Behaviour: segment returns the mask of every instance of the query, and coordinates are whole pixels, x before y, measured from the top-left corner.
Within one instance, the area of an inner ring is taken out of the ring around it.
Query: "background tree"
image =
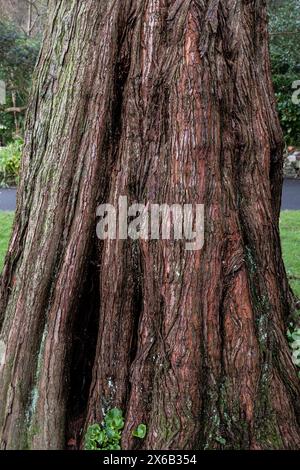
[[[25,35],[29,37],[36,37],[42,33],[47,11],[48,0],[0,0],[0,5],[2,16],[17,26],[19,30],[22,30]]]
[[[63,448],[70,437],[80,444],[82,426],[101,419],[108,409],[117,406],[127,412],[122,444],[125,449],[141,446],[153,449],[237,448],[248,449],[291,449],[300,448],[300,385],[286,339],[286,326],[294,306],[282,260],[278,225],[282,178],[283,140],[277,115],[269,62],[266,1],[187,1],[62,0],[50,2],[49,19],[29,108],[16,218],[1,283],[0,308],[1,335],[0,340],[0,432],[2,448]],[[101,244],[96,237],[96,206],[102,202],[116,203],[119,195],[127,195],[130,202],[205,203],[205,249],[187,253],[181,241],[107,241]],[[137,444],[131,432],[141,421],[148,425],[147,439]]]
[[[6,105],[0,107],[0,144],[6,144],[16,137],[19,138],[23,130],[24,111],[27,105],[28,98],[33,70],[35,65],[41,42],[41,36],[47,8],[47,0],[0,0],[0,7],[2,13],[0,23],[0,79],[5,81],[7,86],[7,101]]]
[[[33,71],[37,58],[40,47],[40,40],[29,38],[17,29],[14,24],[1,20],[0,23],[0,79],[6,83],[7,97],[7,102],[0,107],[0,123],[5,127],[2,133],[2,140],[7,141],[11,140],[12,136],[20,137],[23,118],[22,112],[26,109]]]
[[[292,86],[294,82],[300,79],[300,50],[299,46],[300,36],[300,0],[276,0],[270,2],[269,10],[270,14],[271,50],[271,61],[272,65],[273,81],[278,102],[279,115],[287,144],[296,145],[300,145],[300,106],[295,105],[292,101],[292,96],[293,90]]]

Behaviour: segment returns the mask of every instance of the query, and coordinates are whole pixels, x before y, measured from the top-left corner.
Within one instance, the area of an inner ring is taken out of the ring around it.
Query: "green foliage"
[[[0,67],[1,79],[6,81],[10,87],[14,87],[22,97],[27,97],[32,75],[40,48],[40,41],[27,36],[13,24],[6,21],[0,20]]]
[[[292,95],[294,91],[292,87],[293,83],[300,79],[300,50],[299,46],[300,34],[300,0],[292,0],[280,1],[274,0],[269,2],[270,26],[271,39],[270,48],[274,87],[278,103],[278,108],[279,114],[287,145],[294,145],[300,144],[300,105],[297,105],[292,102]]]
[[[0,146],[4,145],[12,140],[12,137],[15,130],[15,126],[14,117],[13,113],[11,113],[5,112],[5,108],[6,107],[13,107],[12,98],[10,94],[8,94],[5,107],[3,106],[0,106]],[[21,118],[20,126],[22,126],[22,119],[24,118]]]
[[[121,445],[122,431],[125,423],[122,410],[115,408],[109,410],[105,416],[103,425],[95,424],[88,427],[85,437],[85,450],[121,450]],[[145,424],[140,424],[137,429],[133,432],[133,436],[143,439],[146,435],[147,430]]]
[[[8,113],[4,110],[13,106],[22,107],[26,107],[28,100],[33,72],[39,51],[40,47],[40,41],[29,37],[15,25],[1,18],[0,23],[0,79],[6,83],[7,101],[5,105],[0,106],[0,142],[5,143],[9,142],[14,137],[15,127],[14,117],[12,113]],[[25,115],[18,113],[19,127],[22,127]],[[12,94],[15,98],[15,102],[12,101]]]
[[[0,149],[0,186],[10,186],[17,185],[18,182],[20,165],[22,148],[23,144],[22,140],[15,140],[6,147]]]
[[[103,426],[102,427],[98,424],[94,424],[89,426],[85,437],[85,450],[120,450],[121,435],[121,431],[124,426],[124,420],[122,411],[117,408],[109,410],[105,417]]]
[[[137,429],[133,431],[132,435],[134,436],[132,437],[136,437],[140,439],[144,439],[146,437],[147,429],[146,425],[144,424],[140,424],[137,428]]]
[[[215,439],[218,443],[224,446],[225,444],[226,446],[226,439],[222,438],[224,437],[217,436]]]
[[[285,93],[284,88],[279,87],[277,89],[281,90],[276,93],[279,116],[282,128],[284,133],[285,139],[287,145],[300,145],[300,105],[293,104],[291,97],[291,90]]]

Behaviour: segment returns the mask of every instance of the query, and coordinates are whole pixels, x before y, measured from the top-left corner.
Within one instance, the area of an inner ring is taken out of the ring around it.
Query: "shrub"
[[[21,155],[23,142],[20,140],[15,140],[6,147],[0,148],[0,186],[14,186],[18,184]]]
[[[277,106],[280,120],[282,128],[284,133],[285,141],[287,145],[300,145],[300,106],[293,103],[291,97],[291,91],[288,95],[281,91],[276,93],[277,101]]]

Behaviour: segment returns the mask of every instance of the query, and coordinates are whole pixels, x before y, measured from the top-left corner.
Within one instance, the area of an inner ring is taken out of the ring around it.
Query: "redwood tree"
[[[287,321],[293,310],[293,300],[282,261],[278,224],[281,198],[283,141],[275,106],[269,63],[266,0],[52,0],[29,109],[15,224],[2,277],[0,299],[0,436],[2,449],[59,449],[71,444],[79,449],[87,424],[100,421],[107,409],[118,406],[127,414],[122,440],[122,448],[173,449],[231,448],[238,449],[300,449],[300,386],[286,339]],[[121,194],[132,202],[205,204],[205,245],[201,251],[186,252],[182,241],[98,241],[96,234],[96,207],[102,202],[116,203]],[[147,438],[137,444],[131,432],[141,422],[148,424]]]

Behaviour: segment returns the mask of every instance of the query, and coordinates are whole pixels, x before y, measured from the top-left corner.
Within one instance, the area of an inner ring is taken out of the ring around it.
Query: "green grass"
[[[291,285],[296,295],[300,298],[300,211],[283,211],[281,214],[281,220],[280,224],[283,253],[284,258]],[[10,212],[0,212],[0,271],[2,270],[5,254],[7,249],[12,226],[14,214]]]
[[[0,212],[0,273],[2,269],[5,257],[8,246],[10,236],[14,217],[14,213],[12,212]]]
[[[300,298],[300,211],[282,211],[280,225],[281,233],[281,237],[283,253],[286,269],[290,279],[290,283],[296,295]]]

